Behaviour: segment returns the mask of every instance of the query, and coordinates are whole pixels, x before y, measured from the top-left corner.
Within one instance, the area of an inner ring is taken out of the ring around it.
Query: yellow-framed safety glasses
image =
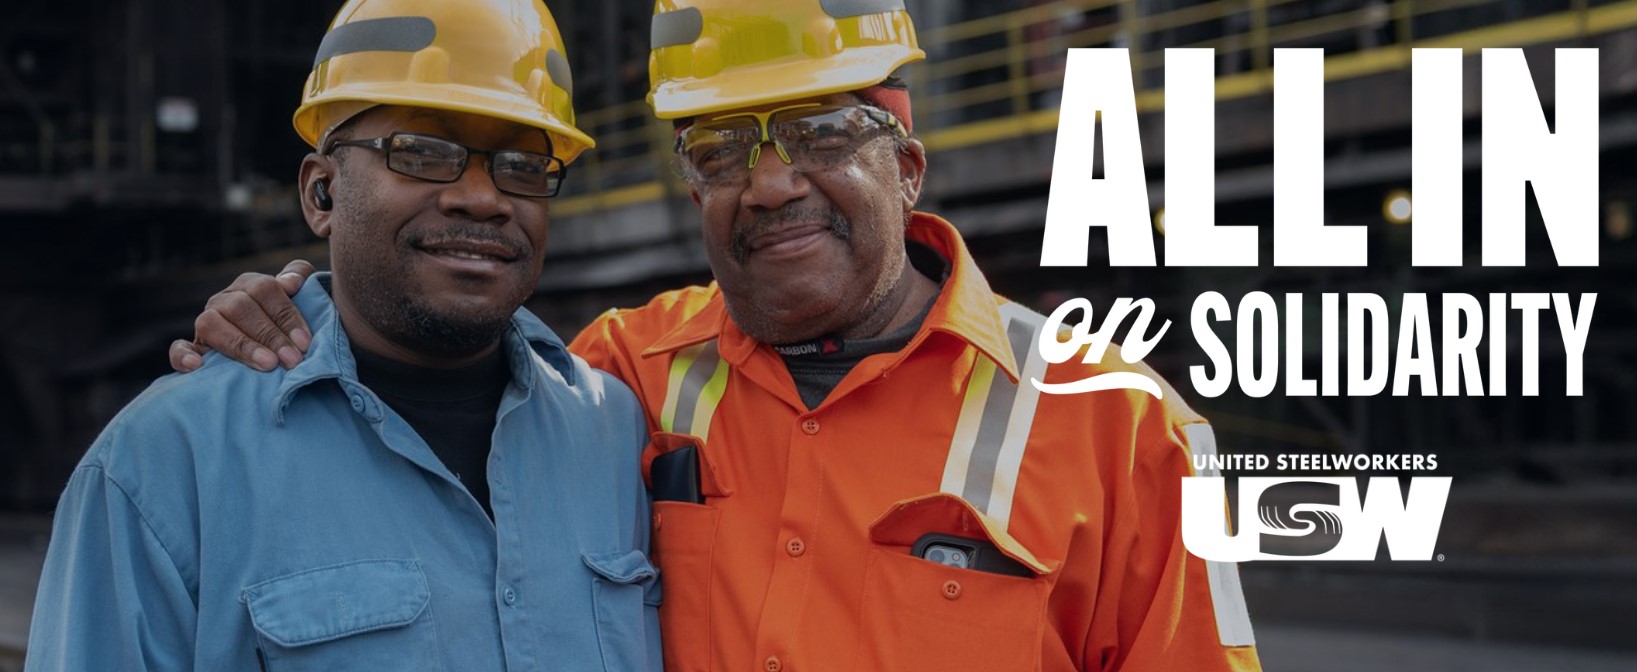
[[[708,185],[744,180],[759,161],[763,145],[771,142],[781,160],[796,170],[805,173],[826,170],[851,160],[863,145],[885,132],[902,138],[909,136],[900,121],[887,111],[868,105],[832,105],[808,102],[757,112],[736,112],[701,120],[683,130],[677,137],[676,150],[685,178]]]

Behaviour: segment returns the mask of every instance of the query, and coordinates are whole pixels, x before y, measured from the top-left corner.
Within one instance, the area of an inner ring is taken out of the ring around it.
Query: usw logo
[[[1450,477],[1412,477],[1407,498],[1402,494],[1397,477],[1371,477],[1365,497],[1360,497],[1357,479],[1349,477],[1238,477],[1238,533],[1231,533],[1223,506],[1227,500],[1225,477],[1182,477],[1182,529],[1184,546],[1193,554],[1209,561],[1238,562],[1253,560],[1373,560],[1384,535],[1391,560],[1431,560],[1450,489]]]

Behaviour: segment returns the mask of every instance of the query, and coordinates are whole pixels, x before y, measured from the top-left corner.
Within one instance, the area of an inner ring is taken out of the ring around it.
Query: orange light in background
[[[1629,205],[1624,200],[1617,200],[1606,203],[1605,214],[1605,230],[1609,237],[1615,240],[1625,240],[1631,236],[1633,227]]]

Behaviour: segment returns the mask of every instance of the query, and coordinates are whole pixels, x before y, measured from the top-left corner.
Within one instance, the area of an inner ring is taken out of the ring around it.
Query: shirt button
[[[764,670],[767,672],[780,672],[783,668],[782,663],[777,656],[769,656],[764,662]]]
[[[803,555],[806,549],[804,541],[799,538],[791,538],[786,545],[786,552],[792,557],[799,557]]]
[[[515,591],[510,588],[506,588],[503,592],[503,599],[507,605],[512,605],[515,603],[517,596]]]
[[[350,396],[351,405],[354,410],[361,413],[364,409],[364,403],[363,398],[359,395],[355,394]]]
[[[962,588],[959,582],[954,580],[947,580],[942,587],[942,594],[946,599],[953,600],[958,599],[962,593]]]
[[[801,428],[806,435],[816,435],[820,430],[820,424],[818,420],[814,418],[809,418],[802,421]]]

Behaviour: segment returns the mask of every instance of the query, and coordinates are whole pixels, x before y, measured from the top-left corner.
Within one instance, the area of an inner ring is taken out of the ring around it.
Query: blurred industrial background
[[[930,60],[908,69],[919,135],[931,152],[924,208],[960,226],[995,288],[1044,312],[1077,295],[1104,307],[1117,297],[1151,297],[1182,332],[1195,295],[1217,289],[1234,301],[1246,292],[1469,292],[1599,292],[1586,358],[1585,396],[1565,398],[1557,331],[1543,327],[1541,396],[1492,398],[1259,398],[1188,398],[1214,422],[1225,452],[1435,453],[1455,484],[1434,563],[1258,563],[1242,571],[1268,669],[1637,669],[1637,475],[1637,241],[1632,240],[1637,177],[1637,0],[906,0]],[[340,0],[201,2],[190,0],[59,0],[9,4],[0,11],[0,273],[0,486],[0,671],[19,661],[52,508],[70,470],[107,420],[167,367],[166,343],[192,334],[192,319],[208,296],[243,271],[272,272],[296,256],[324,264],[327,254],[300,219],[293,178],[305,149],[288,122],[316,47]],[[1407,226],[1391,213],[1410,202],[1410,47],[1466,47],[1467,256],[1478,252],[1479,47],[1524,47],[1550,119],[1555,46],[1601,49],[1601,267],[1559,269],[1531,205],[1529,267],[1413,268]],[[1261,224],[1263,267],[1234,269],[1109,269],[1096,234],[1089,268],[1038,268],[1066,48],[1130,47],[1156,232],[1163,236],[1163,48],[1189,46],[1216,49],[1218,224]],[[658,290],[710,280],[693,207],[672,166],[670,125],[652,119],[644,102],[650,5],[642,0],[547,0],[567,38],[581,123],[600,145],[571,168],[565,196],[554,202],[550,256],[531,307],[566,336],[610,306],[640,304]],[[1320,47],[1326,50],[1326,220],[1370,226],[1370,266],[1350,269],[1271,268],[1272,47]],[[1179,336],[1149,360],[1188,396],[1187,367],[1205,359]],[[1307,342],[1308,371],[1318,370],[1317,326]]]

